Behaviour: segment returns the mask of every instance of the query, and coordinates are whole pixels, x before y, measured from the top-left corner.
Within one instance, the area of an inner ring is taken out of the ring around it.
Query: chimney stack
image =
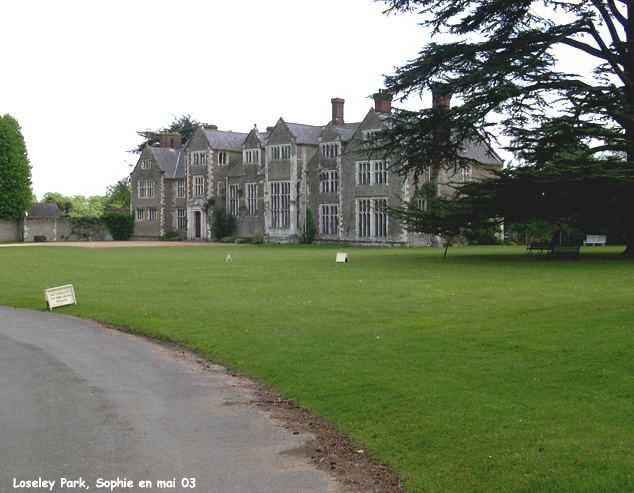
[[[388,93],[383,91],[379,91],[373,95],[375,103],[375,111],[386,114],[390,114],[392,109],[391,105],[393,97]]]
[[[164,148],[181,149],[181,137],[180,133],[176,132],[162,132],[159,136],[159,148]]]
[[[344,106],[345,100],[340,98],[331,98],[332,108],[332,122],[335,124],[344,124]]]
[[[451,105],[451,94],[445,92],[441,90],[443,86],[439,85],[435,85],[437,86],[432,87],[432,107],[440,107],[446,110],[449,110]]]

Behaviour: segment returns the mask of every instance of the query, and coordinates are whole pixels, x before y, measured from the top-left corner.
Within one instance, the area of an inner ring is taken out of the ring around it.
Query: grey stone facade
[[[135,239],[161,238],[170,230],[190,240],[214,241],[215,214],[224,212],[236,218],[236,226],[232,236],[248,237],[261,236],[268,242],[298,243],[306,233],[307,210],[311,211],[315,225],[315,242],[372,245],[434,246],[438,242],[430,236],[407,232],[399,222],[376,209],[375,204],[411,199],[416,191],[413,182],[392,172],[388,162],[371,157],[365,149],[368,133],[385,128],[385,115],[390,112],[391,99],[378,93],[375,103],[361,122],[344,123],[344,99],[332,99],[332,120],[323,126],[317,126],[289,123],[280,118],[275,126],[261,133],[256,127],[248,133],[219,131],[216,126],[204,126],[182,147],[170,148],[162,142],[163,147],[144,150],[132,174],[132,208],[135,215]],[[490,167],[502,168],[503,163],[494,152],[481,146],[467,146],[466,152],[475,162],[467,176],[439,171],[434,178],[439,184],[440,193],[449,193],[445,183],[480,177]]]

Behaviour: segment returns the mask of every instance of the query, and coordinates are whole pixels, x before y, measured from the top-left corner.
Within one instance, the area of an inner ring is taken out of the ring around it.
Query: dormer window
[[[275,146],[271,146],[270,151],[271,149],[271,159],[277,160],[284,159],[289,159],[291,155],[291,145],[277,145]]]
[[[367,145],[368,143],[369,145],[370,141],[381,131],[379,129],[375,129],[371,130],[367,130],[363,131],[363,139]]]
[[[472,170],[470,166],[465,167],[461,169],[461,173],[462,183],[466,183],[471,181],[471,176]]]
[[[339,154],[339,143],[326,143],[321,145],[321,154],[323,158],[336,158]]]
[[[243,153],[243,158],[244,164],[258,164],[260,159],[259,149],[253,149],[251,150],[244,150]]]
[[[206,156],[206,152],[204,151],[197,151],[191,153],[191,160],[192,164],[206,164],[207,162]]]

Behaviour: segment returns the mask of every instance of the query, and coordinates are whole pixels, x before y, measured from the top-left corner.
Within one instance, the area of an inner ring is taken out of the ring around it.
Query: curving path
[[[216,366],[209,371],[174,351],[136,336],[103,328],[79,319],[55,314],[0,307],[0,491],[23,492],[58,491],[155,491],[215,493],[317,493],[338,491],[329,474],[315,470],[300,453],[305,439],[271,422],[265,413],[246,405],[256,398],[248,385]]]

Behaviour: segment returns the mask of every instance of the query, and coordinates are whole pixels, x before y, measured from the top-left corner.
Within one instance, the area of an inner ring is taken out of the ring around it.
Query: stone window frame
[[[246,193],[246,212],[248,216],[256,216],[258,211],[257,203],[258,201],[258,183],[256,182],[245,183]]]
[[[327,235],[339,235],[339,204],[320,204],[320,234]]]
[[[247,149],[243,150],[243,160],[244,164],[259,164],[260,160],[260,150],[258,149]]]
[[[194,175],[193,178],[193,184],[194,196],[204,196],[205,187],[204,186],[204,175]]]
[[[321,193],[339,193],[339,174],[337,170],[323,170],[320,174],[320,189]]]
[[[365,238],[386,238],[388,235],[388,213],[377,210],[376,205],[379,201],[387,206],[388,200],[386,197],[365,197],[356,199],[356,218],[357,236]]]
[[[330,159],[338,157],[340,154],[340,144],[337,142],[330,142],[328,143],[324,143],[320,144],[321,150],[321,155],[323,158]]]
[[[239,196],[240,198],[239,189],[239,185],[235,184],[230,184],[229,187],[228,202],[229,200],[229,214],[237,218],[239,214]]]
[[[190,163],[193,164],[207,164],[207,155],[206,151],[191,151],[190,158]]]
[[[291,190],[290,181],[277,181],[273,182],[270,182],[270,206],[271,228],[278,229],[286,229],[290,228],[290,212]]]
[[[270,149],[270,159],[275,160],[290,159],[291,155],[291,144],[281,144],[279,145],[271,145],[269,149]]]
[[[137,183],[137,195],[139,199],[143,199],[154,198],[155,194],[155,180],[151,179],[145,180],[139,180]]]
[[[178,208],[177,211],[177,229],[182,230],[186,230],[187,228],[187,209],[185,208]]]

